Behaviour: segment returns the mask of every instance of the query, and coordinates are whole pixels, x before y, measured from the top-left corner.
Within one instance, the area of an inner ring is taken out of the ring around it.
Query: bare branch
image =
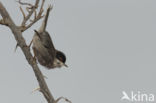
[[[38,18],[37,17],[37,13],[35,9],[34,14],[34,19]]]
[[[25,27],[24,31],[31,27],[31,26],[39,20],[45,16],[38,16],[36,19],[32,20],[30,24],[29,25]]]
[[[29,6],[30,7],[26,7],[26,9],[28,12],[27,17],[25,14],[23,10],[22,9],[21,7],[20,9],[23,15],[23,19],[24,18],[21,24],[21,28],[20,26],[22,32],[28,29],[29,28],[44,16],[42,16],[43,11],[43,7],[45,2],[45,0],[42,0],[41,6],[38,13],[36,11],[38,7],[39,1],[40,0],[36,0],[36,2],[34,6],[32,4],[26,3],[21,2],[21,0],[17,1],[20,3],[18,4],[25,5]],[[34,19],[32,20],[30,20],[30,16],[31,17],[34,12]],[[27,26],[26,23],[29,19],[31,23],[30,22]]]
[[[33,6],[31,5],[32,8],[31,9],[28,13],[28,14],[23,21],[21,25],[21,26],[25,26],[26,23],[30,18],[35,10],[38,6],[39,2],[39,0],[36,0],[35,5]],[[28,3],[27,2],[27,4],[28,4]]]
[[[42,14],[43,10],[43,5],[44,7],[45,0],[42,0],[42,3],[40,9],[39,14]]]
[[[41,31],[45,31],[46,28],[49,15],[49,12],[52,10],[53,6],[49,5],[49,6],[46,13],[44,20],[43,19],[44,23],[43,21],[42,24],[39,30]]]
[[[64,97],[60,97],[54,102],[57,103],[62,99],[64,99],[66,102],[71,103],[73,103],[71,101]]]
[[[34,6],[32,4],[28,3],[21,2],[21,0],[17,1],[17,2],[22,5],[27,5],[31,7]]]
[[[15,25],[15,24],[2,4],[0,1],[0,13],[3,18],[5,24],[6,23],[7,23],[9,28],[10,28],[17,42],[17,43],[23,52],[26,58],[26,59],[33,69],[34,72],[39,84],[40,88],[40,90],[46,99],[48,103],[55,103],[55,101],[49,90],[47,85],[44,79],[43,75],[40,70],[36,63],[36,61],[34,61],[33,57],[30,51],[30,49],[26,44],[25,40],[22,35],[22,33],[18,26]]]
[[[20,11],[22,12],[23,18],[24,20],[26,17],[26,16],[21,6],[20,7]]]

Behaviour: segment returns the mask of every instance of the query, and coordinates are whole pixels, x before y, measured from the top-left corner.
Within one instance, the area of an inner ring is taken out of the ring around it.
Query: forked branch
[[[40,0],[36,0],[35,4],[33,5],[29,3],[22,2],[21,0],[18,0],[20,1],[16,1],[21,5],[20,8],[20,10],[23,16],[23,20],[20,27],[22,32],[28,29],[29,28],[35,23],[43,17],[42,12],[43,14],[44,9],[43,11],[43,5],[44,7],[45,0],[42,0],[42,1],[38,14],[37,11],[39,3]],[[26,9],[28,13],[26,16],[26,13],[24,11],[21,6],[27,6],[26,7]],[[35,19],[31,20],[30,19],[31,18],[34,13],[34,18]],[[30,20],[30,23],[28,24],[27,25],[28,20]]]

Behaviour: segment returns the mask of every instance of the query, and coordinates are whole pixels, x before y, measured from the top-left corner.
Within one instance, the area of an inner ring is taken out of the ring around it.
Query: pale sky
[[[55,98],[62,96],[66,97],[72,101],[72,103],[123,103],[120,99],[122,96],[122,91],[130,92],[131,91],[139,91],[142,93],[151,93],[156,94],[156,82],[155,84],[156,72],[156,0],[54,0],[54,7],[49,18],[47,30],[50,34],[56,48],[64,52],[67,57],[67,64],[69,68],[64,67],[60,69],[48,70],[44,67],[40,65],[39,66],[44,75],[48,77],[46,81],[51,92]],[[0,45],[1,49],[0,56],[0,69],[1,67],[0,76],[0,103],[46,103],[46,101],[40,92],[30,93],[34,88],[38,87],[38,84],[31,67],[29,65],[19,47],[15,54],[14,50],[16,43],[15,39],[10,30],[4,26],[0,26]],[[6,8],[17,25],[22,21],[22,15],[20,12],[18,3],[13,0],[0,0]],[[40,21],[27,31],[23,33],[23,35],[28,43],[30,42],[34,33],[33,30],[38,29],[42,22]],[[46,0],[46,4],[45,8],[47,8],[48,3],[52,5],[52,0]],[[59,103],[64,103],[64,101],[60,101]]]

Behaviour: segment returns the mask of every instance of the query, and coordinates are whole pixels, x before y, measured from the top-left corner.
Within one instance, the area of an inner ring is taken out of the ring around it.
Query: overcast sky
[[[39,66],[44,75],[48,77],[46,80],[50,90],[55,98],[62,96],[66,97],[74,103],[121,103],[122,91],[126,91],[128,93],[132,91],[144,93],[152,93],[156,95],[156,53],[156,0],[57,0],[53,2],[54,6],[49,18],[47,30],[50,34],[56,48],[64,52],[67,57],[67,64],[69,68],[64,67],[60,69],[48,70],[44,67],[40,65]],[[0,54],[0,103],[46,103],[46,101],[40,92],[30,93],[34,88],[38,87],[38,83],[31,68],[27,62],[19,47],[15,54],[14,50],[16,43],[15,39],[10,30],[4,26],[0,26],[0,45],[1,49]],[[0,0],[6,8],[18,26],[22,20],[22,15],[19,9],[18,3],[13,0]],[[38,22],[29,30],[23,33],[23,35],[28,43],[30,42],[34,33],[33,30],[38,29],[42,22]],[[52,0],[46,0],[46,4],[45,8],[47,8],[48,3],[52,5]],[[64,103],[64,101],[60,101],[60,103]]]

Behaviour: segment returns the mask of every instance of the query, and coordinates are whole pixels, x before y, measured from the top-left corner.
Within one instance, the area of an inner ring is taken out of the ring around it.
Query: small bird
[[[67,67],[66,63],[65,65],[66,59],[66,57],[64,53],[56,49],[55,48],[53,44],[52,40],[49,34],[46,30],[47,21],[48,19],[49,13],[52,8],[53,7],[49,7],[47,10],[45,17],[39,30],[34,30],[35,32],[34,36],[32,40],[33,46],[32,46],[34,54],[34,58],[37,58],[38,62],[43,66],[47,67],[49,69],[53,69],[58,67],[59,68],[63,66]]]

